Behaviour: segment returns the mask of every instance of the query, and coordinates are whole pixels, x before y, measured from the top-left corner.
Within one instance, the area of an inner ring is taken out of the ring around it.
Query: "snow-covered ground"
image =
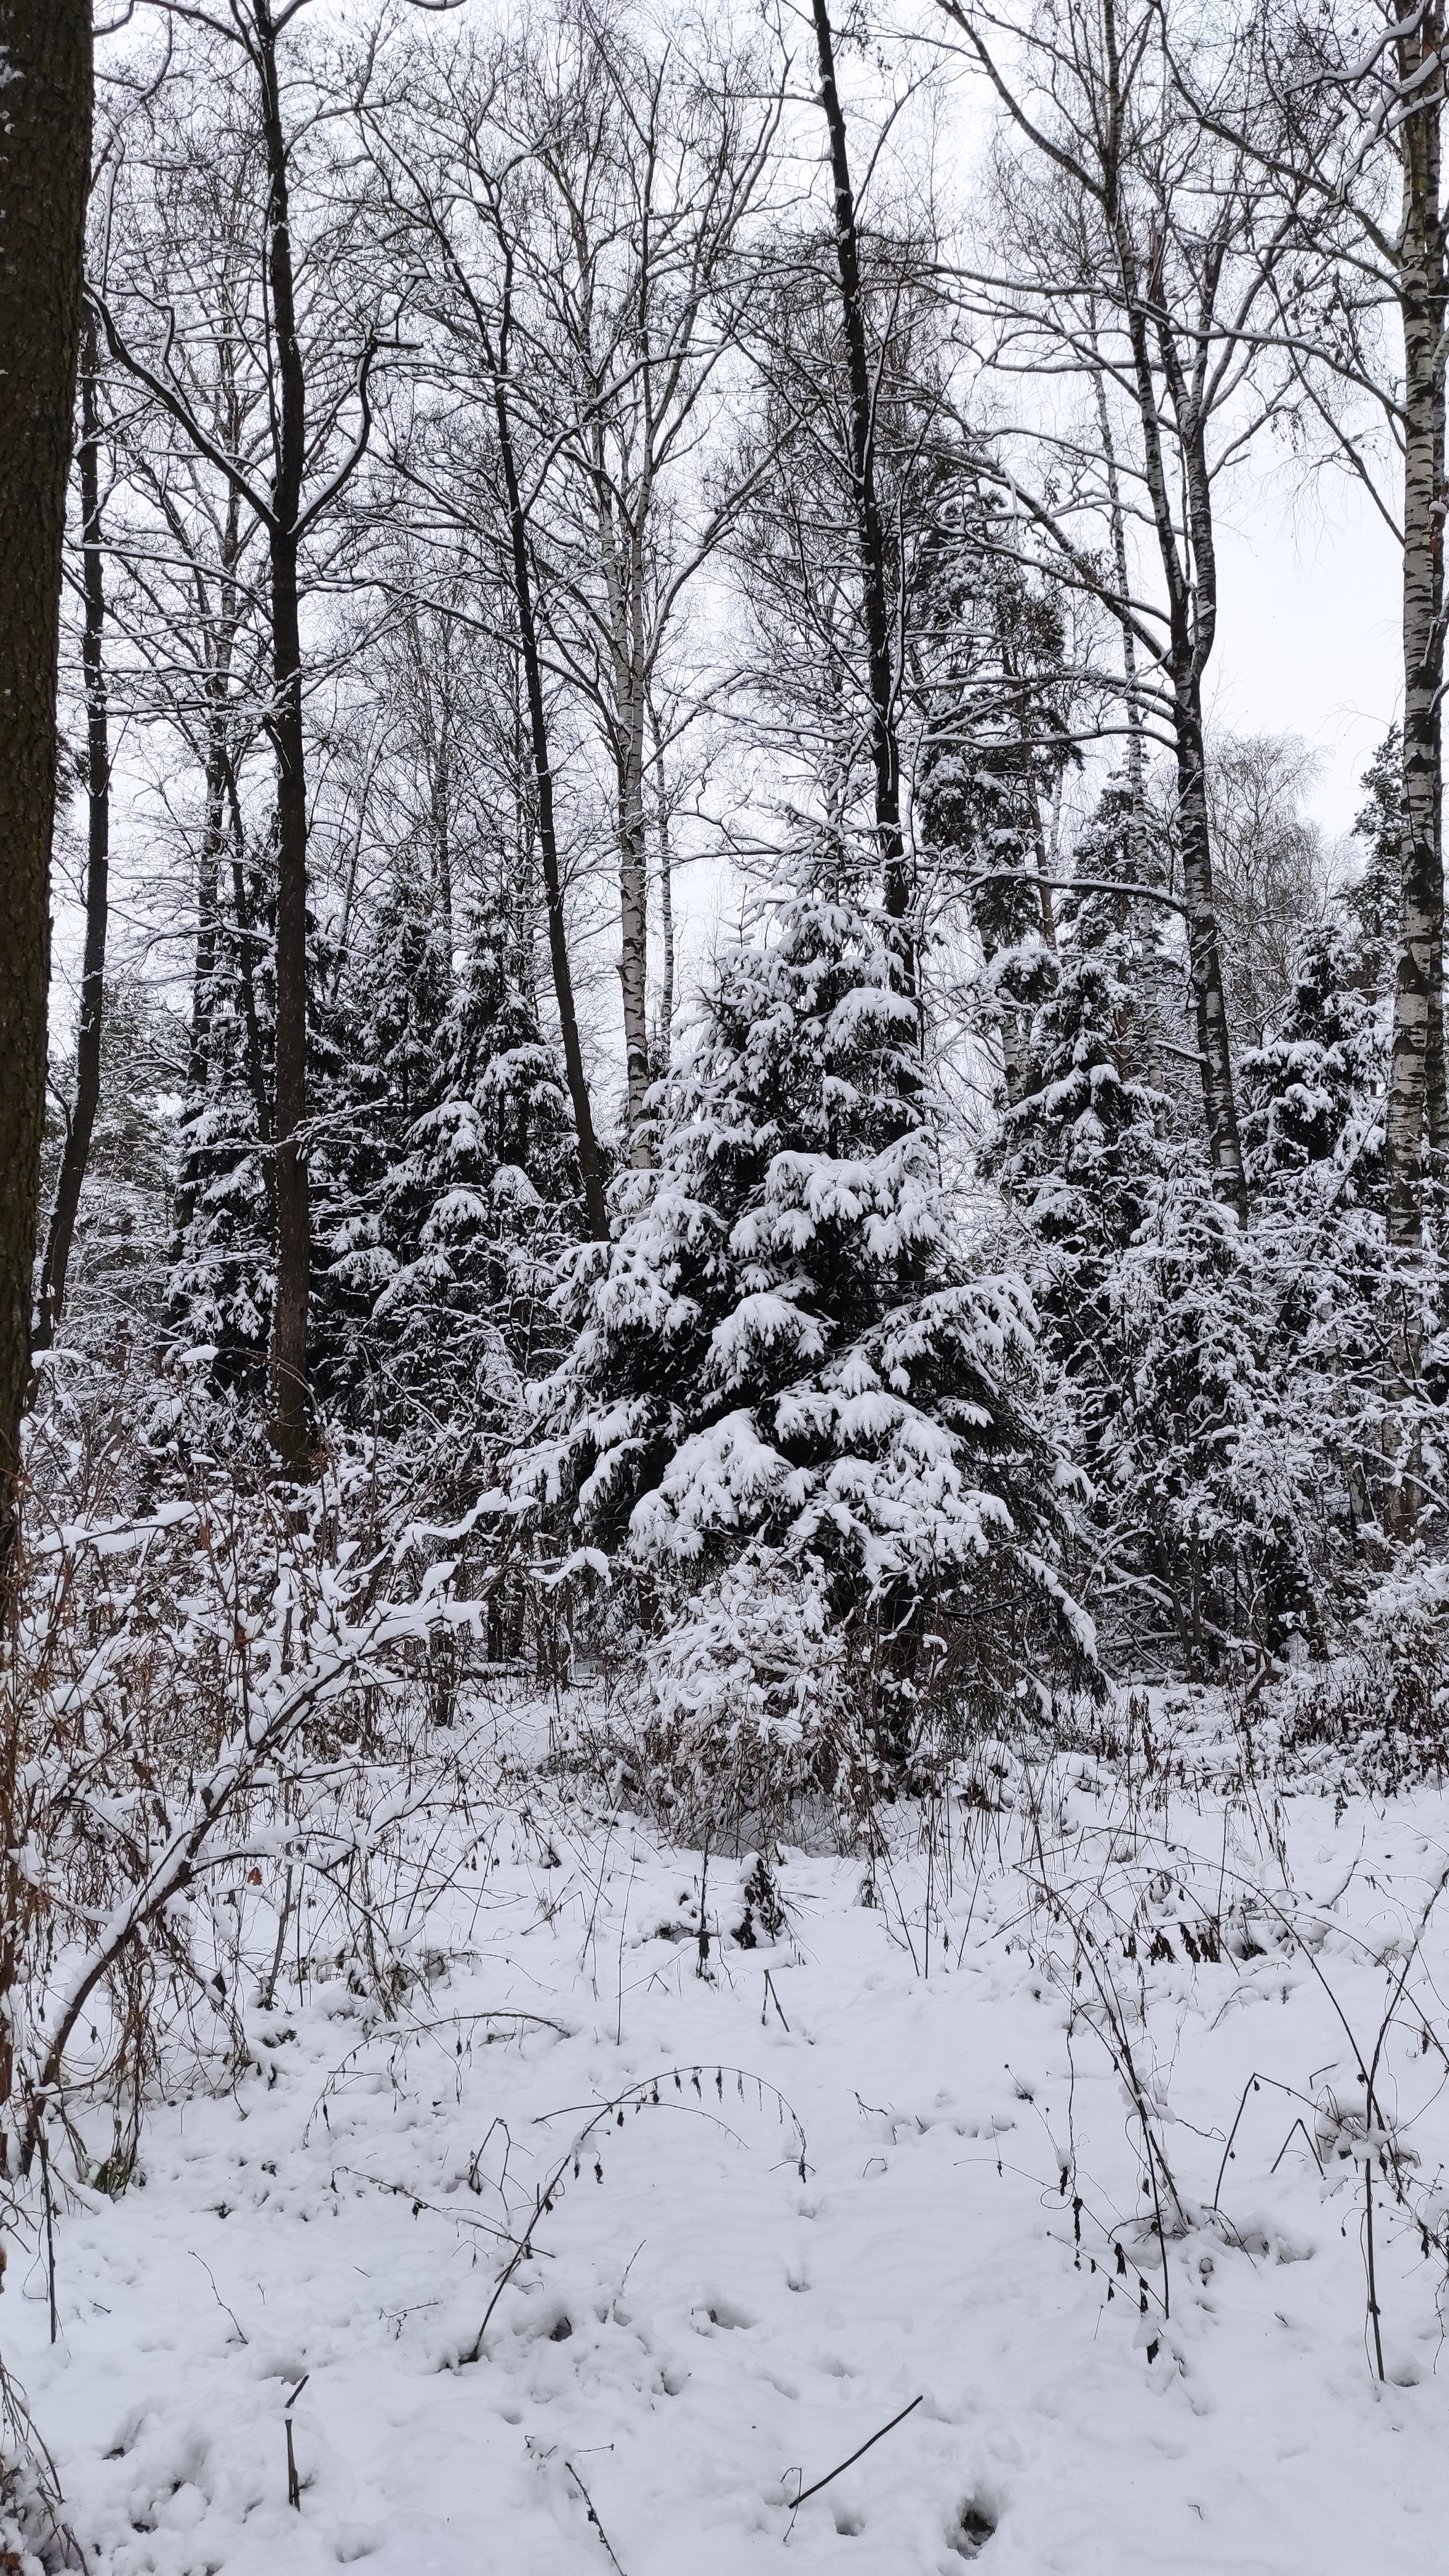
[[[417,1977],[389,2020],[334,1957],[264,2012],[242,1982],[255,2066],[229,2091],[156,2105],[145,2128],[142,2184],[57,2219],[57,2343],[50,2346],[45,2262],[11,2262],[5,2348],[55,2455],[76,2535],[109,2576],[288,2576],[358,2561],[380,2576],[726,2575],[775,2564],[945,2576],[976,2555],[1001,2576],[1440,2571],[1449,2529],[1449,2382],[1435,2174],[1449,2158],[1449,1896],[1413,1940],[1449,1862],[1446,1797],[1427,1787],[1381,1808],[1309,1787],[1279,1802],[1187,1773],[1177,1790],[1080,1755],[986,1775],[1000,1806],[889,1811],[878,1861],[787,1851],[777,1870],[788,1926],[742,1946],[748,1854],[707,1861],[708,1964],[699,1974],[702,1861],[544,1777],[520,1780],[447,1863],[431,1845]],[[1363,2069],[1373,2074],[1381,2155],[1400,2154],[1405,2205],[1375,2164],[1374,2245],[1385,2371],[1380,2381],[1364,2280]],[[306,2375],[292,2413],[301,2509],[288,2506],[285,2401]],[[791,2502],[899,2416],[888,2433],[798,2508]],[[1143,2109],[1159,2147],[1144,2184]]]

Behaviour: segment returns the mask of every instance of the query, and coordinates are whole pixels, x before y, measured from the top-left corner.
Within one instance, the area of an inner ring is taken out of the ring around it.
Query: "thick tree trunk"
[[[91,0],[0,0],[0,57],[5,73],[0,149],[0,1344],[0,1630],[15,1634],[20,1566],[20,1429],[31,1376],[30,1330],[46,1062],[50,851],[56,790],[59,609],[79,336],[91,110]],[[25,1919],[37,1900],[23,1868],[16,1808],[23,1704],[12,1677],[0,1725],[0,2104],[9,2104],[15,2078],[12,2005]]]
[[[866,630],[876,822],[885,909],[891,918],[902,921],[909,911],[910,887],[901,822],[901,771],[897,736],[884,535],[876,490],[874,412],[860,274],[858,234],[844,117],[837,88],[828,0],[812,0],[820,79],[820,101],[828,128],[834,193],[836,246],[849,391],[851,474]]]
[[[110,779],[108,708],[104,658],[105,608],[100,490],[99,353],[95,314],[86,310],[80,360],[81,436],[78,458],[82,521],[83,625],[82,655],[87,719],[87,789],[88,835],[84,953],[77,1040],[75,1090],[43,1257],[36,1316],[36,1347],[49,1347],[64,1303],[68,1267],[100,1093],[108,906]]]
[[[564,1052],[566,1079],[574,1117],[589,1233],[595,1240],[608,1240],[608,1224],[601,1161],[595,1136],[576,1013],[559,869],[548,736],[526,531],[502,370],[494,367],[495,413],[509,514],[513,578],[538,806],[538,831],[544,881],[552,974]]]
[[[0,0],[0,56],[6,68],[0,138],[0,724],[4,744],[0,766],[0,1614],[9,1608],[16,1553],[20,1424],[30,1381],[30,1344],[46,1064],[46,1004],[49,963],[49,867],[56,787],[56,702],[61,574],[81,312],[83,234],[90,136],[91,46],[89,0]]]
[[[1401,2],[1400,13],[1411,25],[1397,47],[1399,85],[1417,103],[1397,128],[1403,175],[1399,291],[1404,344],[1404,474],[1402,617],[1404,696],[1400,929],[1385,1136],[1388,1242],[1396,1257],[1386,1359],[1385,1455],[1390,1477],[1384,1521],[1400,1537],[1412,1535],[1418,1511],[1417,1439],[1403,1417],[1419,1373],[1423,1329],[1424,1133],[1431,1096],[1437,1126],[1442,1118],[1442,998],[1437,988],[1442,956],[1443,896],[1439,841],[1441,727],[1439,698],[1443,675],[1444,368],[1440,340],[1446,313],[1445,231],[1441,213],[1441,77],[1424,80],[1445,39],[1442,7],[1411,11]]]

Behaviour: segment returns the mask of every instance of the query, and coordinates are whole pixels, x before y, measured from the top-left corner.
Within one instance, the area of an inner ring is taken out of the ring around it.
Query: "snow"
[[[541,1723],[478,1751],[473,1826],[415,1828],[375,1905],[421,1970],[387,2019],[318,1904],[301,1939],[314,1973],[255,2001],[274,1918],[241,1874],[227,1906],[252,2066],[216,2093],[176,2067],[143,2132],[141,2181],[115,2201],[56,2188],[57,2344],[50,2346],[44,2249],[11,2259],[6,2351],[56,2458],[75,2530],[106,2576],[292,2576],[358,2562],[379,2576],[564,2576],[613,2563],[631,2576],[723,2576],[782,2563],[866,2576],[945,2575],[979,2553],[987,2576],[1307,2576],[1364,2563],[1405,2576],[1442,2568],[1449,2503],[1449,2373],[1439,2370],[1444,2262],[1420,2243],[1449,2152],[1443,2005],[1449,1934],[1433,1903],[1449,1864],[1445,1793],[1429,1785],[1379,1807],[1315,1779],[1275,1796],[1154,1699],[1150,1751],[980,1758],[939,1811],[883,1809],[858,1854],[790,1847],[776,1869],[788,1929],[742,1946],[752,1855],[676,1850],[547,1759]],[[1366,2319],[1355,2086],[1400,1978],[1399,2018],[1376,2067],[1380,2122],[1405,2159],[1407,2209],[1377,2194],[1378,2285],[1388,2378],[1377,2379]],[[1158,2242],[1138,2148],[1144,2104],[1187,2216]],[[792,2516],[789,2502],[919,2398],[914,2410]],[[301,2510],[287,2506],[284,2398],[306,2374],[293,2414]],[[499,2283],[554,2175],[562,2185],[504,2286]],[[1132,2059],[1128,2085],[1111,2058],[1107,1996]]]

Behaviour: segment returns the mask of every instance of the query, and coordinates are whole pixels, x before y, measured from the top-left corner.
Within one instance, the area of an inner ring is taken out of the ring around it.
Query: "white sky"
[[[1290,513],[1281,488],[1242,481],[1228,524],[1219,527],[1220,619],[1209,690],[1211,718],[1236,732],[1297,732],[1318,752],[1324,765],[1313,810],[1328,833],[1346,832],[1360,803],[1359,776],[1400,707],[1398,553],[1388,533],[1346,485],[1329,486],[1316,507]]]

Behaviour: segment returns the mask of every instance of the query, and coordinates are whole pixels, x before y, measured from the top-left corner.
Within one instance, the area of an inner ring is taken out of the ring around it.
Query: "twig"
[[[1307,2099],[1300,2090],[1279,2079],[1270,2078],[1254,2071],[1245,2085],[1235,2118],[1228,2134],[1216,2181],[1212,2209],[1214,2213],[1218,2212],[1222,2185],[1225,2177],[1227,2162],[1232,2158],[1233,2144],[1250,2095],[1264,2084],[1283,2092],[1291,2099],[1304,2103]]]
[[[295,2386],[286,2400],[284,2416],[288,2469],[288,2505],[301,2512],[301,2487],[294,2454],[292,2410],[310,2376],[308,2372]]]
[[[487,2327],[502,2295],[518,2266],[531,2251],[531,2227],[523,2236],[496,2284],[474,2342],[460,2357],[460,2367],[474,2364],[479,2360]],[[543,2205],[542,2200],[535,2210],[533,2224],[537,2223]],[[564,2165],[560,2165],[554,2177],[555,2184],[562,2176]],[[546,2198],[550,2196],[554,2186],[551,2182]]]
[[[764,1972],[764,1985],[767,2002],[773,2002],[783,2027],[789,2036],[789,2025],[779,2001],[778,1994],[774,1988],[770,1972],[767,1968]],[[763,2007],[761,2018],[763,2024],[766,2018],[766,2012]]]
[[[796,2495],[791,2507],[792,2517],[797,2514],[802,2505],[832,2481],[900,2423],[923,2402],[924,2391],[914,2399],[875,2433],[854,2452],[824,2476]]]
[[[1302,2134],[1321,2176],[1323,2172],[1322,2160],[1314,2143],[1308,2132],[1300,2115],[1293,2123],[1273,2164],[1270,2168],[1270,2175],[1275,2174],[1296,2130]]]
[[[709,1852],[709,1844],[706,1838],[702,1857],[699,1931],[698,1936],[698,1957],[696,1971],[697,1977],[704,1978],[708,1975],[710,1958],[710,1944],[706,1914]]]
[[[564,2465],[567,2472],[573,2480],[585,2503],[588,2521],[597,2532],[601,2542],[619,2576],[625,2576],[620,2563],[611,2545],[585,2486],[571,2462],[565,2460]]]
[[[192,2255],[206,2274],[213,2291],[213,2295],[219,2307],[227,2314],[236,2330],[237,2337],[244,2347],[249,2343],[249,2339],[231,2307],[222,2299],[209,2266],[195,2249],[191,2249]]]
[[[42,2125],[38,2135],[42,2179],[47,2258],[49,2313],[49,2341],[53,2345],[58,2341],[58,2325],[55,2257],[53,2227],[53,2204],[46,2133]]]

